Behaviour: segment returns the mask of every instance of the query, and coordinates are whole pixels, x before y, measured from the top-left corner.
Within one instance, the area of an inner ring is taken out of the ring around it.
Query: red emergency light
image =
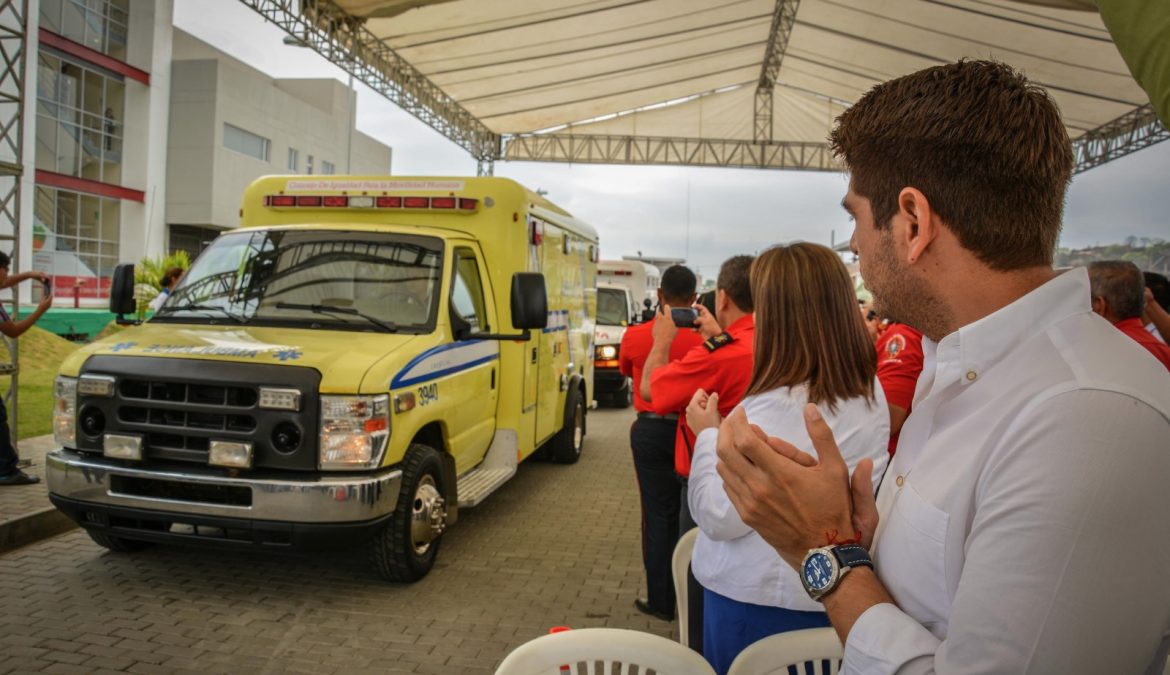
[[[368,196],[324,195],[289,195],[280,194],[264,196],[263,205],[270,208],[280,208],[297,207],[304,208],[399,209],[450,210],[466,213],[477,211],[479,204],[479,199],[458,197],[390,196],[386,195],[374,197]]]
[[[541,245],[543,241],[543,222],[534,219],[530,221],[530,243],[533,245]]]

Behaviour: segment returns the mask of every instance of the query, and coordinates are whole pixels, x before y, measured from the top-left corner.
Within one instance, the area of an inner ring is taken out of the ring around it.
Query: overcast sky
[[[852,226],[839,205],[848,181],[843,174],[834,173],[647,166],[576,165],[521,162],[497,162],[494,173],[549,192],[548,198],[599,230],[603,258],[618,258],[641,251],[644,255],[685,257],[705,276],[713,276],[722,260],[734,254],[754,252],[774,243],[798,239],[823,243],[848,238]],[[1163,143],[1076,176],[1070,189],[1061,246],[1077,247],[1122,241],[1126,236],[1170,238],[1170,142]],[[282,45],[283,32],[236,0],[175,0],[175,25],[272,77],[334,77],[345,82],[345,74],[311,50]],[[465,151],[369,89],[358,84],[357,125],[360,130],[393,148],[393,173],[400,175],[475,175],[476,163]]]

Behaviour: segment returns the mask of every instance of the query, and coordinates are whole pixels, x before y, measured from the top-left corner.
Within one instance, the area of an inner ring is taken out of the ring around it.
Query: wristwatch
[[[799,571],[802,583],[812,599],[818,601],[837,587],[840,581],[853,567],[864,566],[872,568],[873,564],[868,552],[858,544],[847,544],[811,549],[804,558]]]

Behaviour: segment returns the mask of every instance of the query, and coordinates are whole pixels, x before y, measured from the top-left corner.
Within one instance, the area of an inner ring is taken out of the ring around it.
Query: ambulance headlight
[[[76,447],[77,378],[60,376],[55,379],[52,425],[55,443],[64,447]]]
[[[600,360],[612,360],[617,358],[618,352],[618,345],[603,345],[595,347],[595,359]]]
[[[372,396],[321,396],[321,424],[319,465],[322,470],[351,470],[375,468],[380,465],[389,439],[389,396],[384,394]]]

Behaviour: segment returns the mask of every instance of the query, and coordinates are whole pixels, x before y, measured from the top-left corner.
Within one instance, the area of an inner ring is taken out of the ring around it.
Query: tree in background
[[[167,255],[142,258],[135,269],[135,296],[139,318],[144,317],[149,303],[161,292],[161,280],[167,270],[176,267],[187,270],[191,263],[189,254],[185,251],[177,251]]]

